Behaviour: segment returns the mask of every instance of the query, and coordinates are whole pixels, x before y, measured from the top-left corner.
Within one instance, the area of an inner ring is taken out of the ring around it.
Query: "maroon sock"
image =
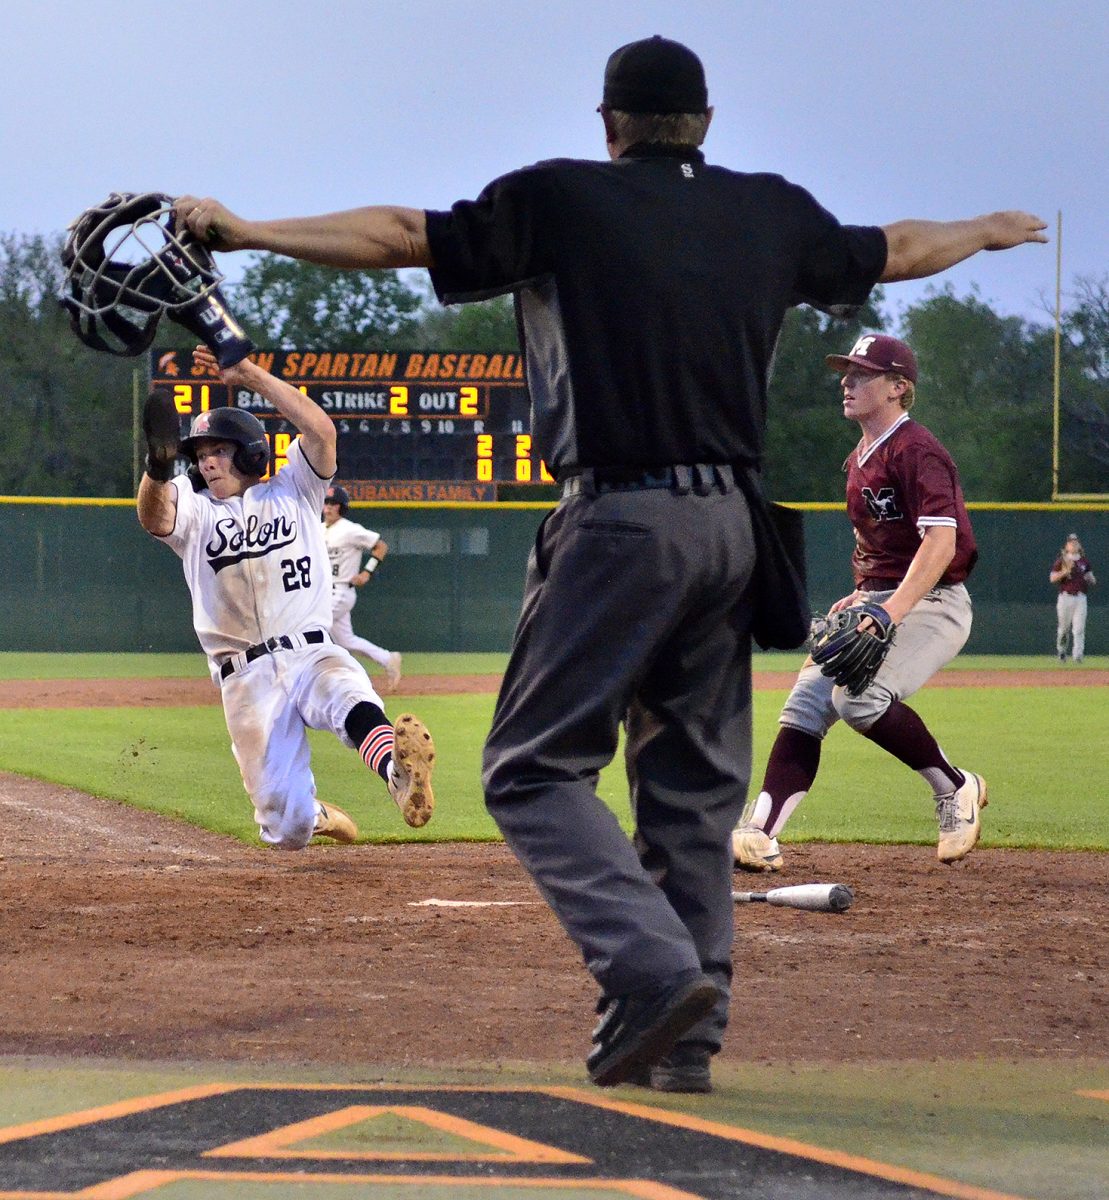
[[[769,814],[762,826],[765,831],[773,829],[785,802],[796,793],[809,791],[818,771],[822,744],[820,738],[793,728],[781,726],[774,743],[768,761],[761,790],[771,796],[771,806]]]
[[[938,771],[950,781],[954,789],[961,787],[965,781],[964,775],[949,763],[935,739],[916,712],[900,701],[894,701],[887,710],[863,735],[914,770],[919,771]]]

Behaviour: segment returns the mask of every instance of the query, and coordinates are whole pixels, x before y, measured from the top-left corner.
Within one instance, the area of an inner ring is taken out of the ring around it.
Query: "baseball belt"
[[[732,464],[697,464],[652,468],[582,468],[562,480],[562,498],[581,494],[600,495],[609,493],[657,489],[683,494],[694,493],[704,495],[715,490],[725,493],[733,490],[737,487]]]
[[[260,643],[255,644],[224,662],[220,668],[220,679],[225,679],[235,672],[240,671],[262,655],[275,653],[280,650],[290,650],[302,648],[307,644],[320,644],[328,640],[327,635],[319,630],[310,630],[303,633],[273,636]]]

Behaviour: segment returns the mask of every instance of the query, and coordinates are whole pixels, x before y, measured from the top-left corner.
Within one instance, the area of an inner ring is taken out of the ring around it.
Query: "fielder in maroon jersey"
[[[783,861],[777,837],[816,779],[823,737],[839,718],[917,772],[933,790],[939,824],[938,859],[949,864],[965,857],[980,839],[980,811],[987,803],[987,787],[981,776],[952,765],[917,713],[903,702],[960,652],[970,633],[972,613],[965,582],[978,555],[954,461],[933,434],[910,418],[918,372],[912,349],[886,334],[861,336],[848,355],[828,355],[827,364],[842,373],[844,417],[857,422],[863,435],[844,465],[847,475],[847,511],[855,531],[856,547],[851,559],[856,589],[832,605],[832,612],[865,600],[883,606],[897,625],[894,644],[870,687],[859,697],[850,696],[807,658],[785,704],[760,793],[750,801],[732,837],[736,865],[756,871],[779,871]]]
[[[1068,640],[1074,662],[1081,662],[1084,655],[1085,634],[1087,613],[1087,594],[1090,587],[1096,584],[1096,579],[1077,534],[1071,532],[1053,564],[1048,579],[1058,588],[1057,609],[1057,632],[1056,649],[1060,661],[1067,661]]]

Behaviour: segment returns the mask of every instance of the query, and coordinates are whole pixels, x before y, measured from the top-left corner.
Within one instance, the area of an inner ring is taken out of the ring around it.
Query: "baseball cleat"
[[[431,776],[435,755],[434,745],[430,734],[423,722],[413,714],[401,714],[394,726],[394,746],[391,776],[388,787],[407,824],[413,827],[422,827],[430,820],[434,806],[434,798],[431,786]]]
[[[988,804],[988,791],[986,783],[982,777],[974,773],[964,772],[966,782],[956,791],[936,798],[936,810],[940,828],[937,855],[940,862],[951,863],[963,859],[977,844],[981,833],[980,810]]]
[[[756,872],[775,872],[781,870],[783,862],[777,839],[769,837],[765,832],[752,825],[740,824],[732,833],[732,847],[735,865],[741,869]]]
[[[709,1047],[700,1043],[678,1043],[668,1055],[650,1068],[650,1085],[653,1090],[662,1092],[703,1094],[712,1092],[711,1069],[711,1051]]]
[[[657,987],[606,999],[601,1020],[593,1032],[593,1048],[587,1059],[587,1068],[593,1084],[604,1087],[642,1079],[646,1070],[669,1054],[682,1035],[711,1013],[721,996],[711,979],[696,970],[679,973],[668,982]]]
[[[396,691],[400,683],[401,677],[402,657],[399,652],[390,652],[385,667],[388,691],[392,693]]]
[[[345,811],[332,804],[325,805],[317,801],[318,810],[312,837],[324,836],[346,844],[354,843],[359,835],[356,824]]]

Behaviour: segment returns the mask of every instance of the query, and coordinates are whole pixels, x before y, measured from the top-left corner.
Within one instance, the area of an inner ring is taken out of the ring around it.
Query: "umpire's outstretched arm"
[[[887,262],[879,282],[893,282],[923,278],[939,273],[983,250],[1003,250],[1031,242],[1045,243],[1048,239],[1042,232],[1047,226],[1039,217],[1021,211],[1007,211],[988,214],[967,220],[946,222],[906,220],[882,227],[887,239]]]
[[[260,250],[334,267],[371,269],[433,266],[427,236],[425,211],[397,206],[371,206],[318,216],[267,221],[246,221],[215,200],[183,196],[176,201],[175,212],[213,251]]]

